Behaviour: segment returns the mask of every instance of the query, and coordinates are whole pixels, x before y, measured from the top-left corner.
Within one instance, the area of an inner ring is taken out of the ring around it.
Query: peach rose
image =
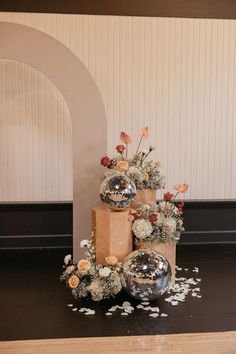
[[[187,183],[183,183],[185,184],[179,184],[175,185],[174,189],[175,187],[175,191],[176,190],[180,193],[186,193],[188,189],[188,187],[189,187]]]
[[[88,260],[84,259],[83,259],[79,261],[77,266],[79,271],[84,272],[88,271],[91,265],[91,264]]]
[[[75,267],[72,265],[70,266],[68,266],[65,271],[66,274],[71,274],[73,271]]]
[[[107,264],[113,266],[117,264],[118,262],[118,261],[117,257],[113,256],[110,256],[105,258]]]
[[[79,285],[80,281],[80,279],[75,275],[73,275],[69,278],[68,283],[71,288],[75,288]]]
[[[122,170],[121,171],[129,169],[127,168],[129,167],[127,162],[122,160],[123,161],[119,161],[117,165],[118,169]]]

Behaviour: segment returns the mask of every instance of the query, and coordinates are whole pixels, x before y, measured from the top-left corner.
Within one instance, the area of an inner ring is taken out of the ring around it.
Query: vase
[[[138,190],[137,188],[137,193],[134,202],[132,203],[132,207],[135,208],[137,207],[137,203],[141,202],[141,203],[145,204],[152,203],[156,203],[156,190],[152,189],[144,189]]]
[[[144,249],[155,250],[162,254],[164,256],[165,256],[169,263],[171,267],[172,274],[171,279],[171,285],[174,285],[175,283],[175,277],[176,257],[176,242],[170,243],[161,243],[155,244],[148,242],[140,242],[139,244],[134,247],[137,249]]]

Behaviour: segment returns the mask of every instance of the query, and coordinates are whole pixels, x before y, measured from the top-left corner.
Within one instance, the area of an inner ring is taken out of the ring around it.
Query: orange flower
[[[113,266],[117,264],[118,262],[118,261],[117,257],[113,256],[110,256],[105,258],[107,264]]]
[[[123,143],[127,145],[127,144],[131,143],[131,137],[127,134],[125,132],[121,132],[120,134],[120,138]]]
[[[122,170],[120,171],[127,170],[129,166],[127,162],[122,160],[123,161],[119,161],[117,165],[118,169]]]
[[[169,192],[166,192],[164,195],[164,199],[165,201],[169,201],[175,196]]]
[[[122,154],[125,149],[125,147],[122,143],[121,145],[117,145],[116,148],[117,152],[121,153]]]
[[[105,157],[102,157],[100,161],[101,165],[103,165],[105,167],[109,164],[111,160],[110,159],[108,156],[103,156]]]
[[[79,285],[80,281],[80,279],[75,275],[73,275],[69,278],[68,283],[71,288],[75,288]]]
[[[179,184],[175,185],[174,189],[180,193],[186,193],[188,189],[188,187],[189,187],[187,183],[183,183],[185,184]]]
[[[83,259],[79,261],[77,266],[79,271],[84,272],[85,272],[90,268],[91,264],[88,260],[84,259]]]
[[[148,137],[148,127],[145,127],[141,129],[140,132],[140,136],[145,138],[146,140]]]

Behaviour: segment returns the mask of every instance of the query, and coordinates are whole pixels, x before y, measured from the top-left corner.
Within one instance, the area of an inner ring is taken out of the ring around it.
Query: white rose
[[[99,271],[99,275],[102,277],[108,277],[110,275],[111,271],[112,270],[108,267],[103,267],[105,268],[101,268]]]
[[[163,227],[166,232],[170,234],[174,233],[176,230],[176,221],[172,218],[165,218],[163,222]]]
[[[68,256],[67,254],[64,258],[64,262],[66,265],[72,260],[72,256],[68,254]]]
[[[87,240],[82,240],[80,243],[80,247],[83,248],[88,246],[89,245],[89,241]]]
[[[132,227],[132,230],[135,236],[140,239],[143,239],[149,236],[150,236],[153,231],[153,228],[151,223],[149,220],[141,219],[137,219],[139,220],[135,220]]]

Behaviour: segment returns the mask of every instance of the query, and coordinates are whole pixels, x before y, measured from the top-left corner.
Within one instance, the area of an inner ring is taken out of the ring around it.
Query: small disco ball
[[[137,299],[142,300],[156,300],[167,291],[171,278],[171,268],[169,263],[165,257],[158,252],[154,250],[141,249],[136,251],[135,251],[126,257],[123,263],[123,282],[124,288],[128,294]]]
[[[129,206],[134,199],[136,195],[136,187],[134,183],[130,179],[125,176],[121,174],[116,174],[106,178],[101,184],[100,189],[100,198],[106,205],[115,210],[121,210]]]

